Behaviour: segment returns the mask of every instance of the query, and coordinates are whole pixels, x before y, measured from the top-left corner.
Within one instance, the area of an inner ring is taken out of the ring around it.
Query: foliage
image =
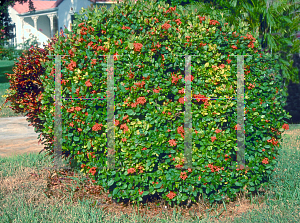
[[[276,99],[281,81],[281,77],[275,74],[279,72],[278,55],[260,54],[259,42],[248,32],[247,26],[240,27],[238,33],[233,26],[228,26],[217,14],[215,19],[193,13],[186,14],[181,7],[169,7],[163,3],[149,2],[145,3],[141,1],[135,4],[128,2],[110,10],[103,9],[82,9],[81,15],[76,15],[72,32],[65,31],[66,35],[60,36],[55,44],[48,50],[55,55],[70,55],[62,57],[62,97],[74,99],[63,101],[62,110],[63,152],[70,151],[70,160],[85,173],[89,173],[96,183],[108,189],[111,195],[119,201],[128,199],[136,201],[146,199],[148,195],[159,195],[171,204],[186,202],[189,197],[193,201],[201,194],[211,202],[221,200],[224,194],[232,197],[245,186],[252,192],[268,182],[268,178],[276,162],[275,158],[280,148],[279,142],[283,128],[289,128],[282,119],[287,116],[281,105]],[[245,160],[249,170],[242,168],[232,169],[230,161],[235,162],[236,134],[235,103],[226,101],[211,101],[204,98],[219,97],[235,97],[235,91],[237,60],[233,55],[254,55],[245,59],[245,99],[246,127]],[[114,76],[117,87],[115,98],[116,119],[115,152],[115,164],[118,171],[107,169],[107,144],[106,130],[108,128],[106,102],[102,100],[74,100],[81,97],[90,98],[105,98],[107,89],[107,56],[114,54]],[[192,75],[192,97],[198,99],[192,101],[193,121],[192,167],[186,171],[181,167],[185,161],[183,120],[185,79],[184,74],[185,59],[177,55],[203,55],[193,58]],[[43,106],[38,115],[44,122],[43,133],[49,135],[50,142],[49,155],[53,154],[54,124],[54,79],[55,67],[54,60],[44,61],[45,72],[40,77],[45,88],[39,99]]]
[[[227,11],[226,18],[229,23],[235,25],[239,25],[239,21],[235,18],[239,17],[249,24],[254,34],[258,32],[259,36],[261,39],[261,45],[263,49],[269,53],[272,48],[272,53],[280,53],[279,63],[281,64],[281,68],[280,72],[283,76],[284,84],[284,96],[286,96],[287,88],[289,82],[299,83],[298,68],[293,66],[293,54],[299,53],[300,46],[300,42],[295,35],[299,28],[300,18],[299,14],[295,13],[297,10],[299,13],[300,6],[299,2],[288,0],[283,0],[271,1],[267,0],[263,1],[259,0],[242,1],[232,0],[231,1],[225,0],[205,0],[201,3],[208,3],[216,9],[224,11]],[[266,2],[270,2],[268,6]],[[205,14],[205,11],[201,12]]]

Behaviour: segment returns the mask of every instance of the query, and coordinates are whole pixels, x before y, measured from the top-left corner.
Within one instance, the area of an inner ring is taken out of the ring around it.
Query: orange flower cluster
[[[171,26],[170,24],[166,23],[161,26],[163,30],[164,29],[168,30]]]
[[[183,138],[184,138],[183,132],[184,133],[185,132],[183,128],[183,126],[181,126],[177,128],[177,131],[179,135],[180,133]]]
[[[76,62],[72,60],[71,60],[70,64],[66,67],[71,71],[74,71],[74,69],[76,66]]]
[[[90,174],[95,175],[96,171],[96,167],[92,167],[89,171],[89,173],[92,173]]]
[[[222,167],[220,168],[211,164],[208,164],[207,168],[208,166],[211,170],[211,172],[219,171],[218,172],[220,171],[218,170],[224,170],[224,167]]]
[[[171,191],[170,191],[168,195],[166,195],[168,198],[172,200],[176,195],[176,193],[175,193]]]
[[[128,174],[133,173],[137,172],[136,171],[135,168],[130,168],[127,170]]]
[[[264,164],[268,164],[269,163],[268,158],[264,158],[262,162]]]
[[[185,180],[188,176],[187,177],[186,172],[181,172],[180,177],[181,179]]]
[[[123,130],[124,132],[125,135],[126,130],[127,132],[129,128],[128,127],[126,124],[127,123],[123,124],[122,124],[120,128],[121,129],[125,129]]]
[[[167,142],[169,142],[170,146],[176,146],[177,144],[175,140],[173,139],[171,139]]]
[[[136,52],[140,52],[140,51],[143,46],[141,43],[133,43],[134,47],[134,49]]]
[[[92,128],[93,131],[98,131],[102,129],[100,128],[104,125],[96,123],[95,124]]]

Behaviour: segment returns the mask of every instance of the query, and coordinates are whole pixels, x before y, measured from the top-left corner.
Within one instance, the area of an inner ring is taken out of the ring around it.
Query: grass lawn
[[[261,188],[260,192],[247,198],[243,194],[239,194],[236,200],[217,204],[211,206],[202,200],[188,208],[183,207],[171,208],[158,198],[138,206],[118,204],[111,200],[99,186],[93,186],[89,178],[78,172],[71,170],[64,170],[58,171],[45,169],[52,166],[50,160],[42,154],[34,154],[20,155],[7,158],[0,158],[0,222],[246,222],[299,222],[300,214],[300,167],[299,163],[300,157],[300,125],[290,125],[290,129],[285,132],[281,151],[278,157],[278,164],[271,177],[271,186],[267,188]]]

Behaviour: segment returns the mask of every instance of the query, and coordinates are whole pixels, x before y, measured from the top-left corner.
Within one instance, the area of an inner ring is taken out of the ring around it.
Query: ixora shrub
[[[117,201],[142,201],[151,196],[160,196],[171,204],[182,204],[188,200],[196,201],[200,195],[212,202],[221,199],[226,195],[232,199],[246,186],[247,190],[254,191],[267,183],[276,163],[276,157],[280,148],[281,132],[288,128],[283,119],[287,115],[276,98],[281,81],[276,60],[269,55],[260,54],[259,44],[253,36],[247,32],[247,27],[240,27],[239,33],[219,18],[213,19],[194,14],[186,15],[182,9],[150,1],[120,4],[111,11],[95,9],[92,11],[83,9],[74,22],[72,33],[65,30],[66,35],[59,37],[57,42],[48,50],[55,55],[69,55],[62,57],[61,81],[62,97],[72,99],[62,101],[62,149],[71,153],[70,157],[81,171],[91,175],[95,183],[103,186]],[[236,100],[210,100],[206,98],[237,98],[237,58],[231,55],[253,55],[245,57],[244,63],[245,109],[245,161],[248,168],[232,168],[231,162],[236,160],[237,125]],[[115,169],[107,169],[107,100],[93,100],[107,97],[107,79],[108,57],[103,55],[113,55],[114,68],[115,120]],[[185,64],[185,57],[176,55],[200,55],[192,58],[191,84],[192,88],[192,114],[192,168],[183,170],[184,158]],[[46,73],[40,77],[45,86],[41,101],[43,108],[38,117],[45,120],[44,133],[54,136],[54,112],[55,68],[54,59],[45,63]]]

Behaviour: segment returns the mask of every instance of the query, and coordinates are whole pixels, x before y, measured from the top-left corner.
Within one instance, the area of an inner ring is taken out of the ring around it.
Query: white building
[[[35,12],[29,12],[29,2],[23,4],[17,3],[13,7],[9,6],[8,11],[12,20],[11,24],[15,24],[15,28],[14,33],[16,37],[9,41],[9,45],[16,47],[20,50],[19,44],[24,42],[32,37],[36,37],[39,44],[39,47],[43,48],[43,43],[47,44],[47,40],[51,39],[57,32],[59,33],[61,29],[64,30],[66,26],[70,32],[70,25],[73,21],[75,12],[79,14],[79,11],[83,8],[87,8],[91,5],[98,6],[98,7],[103,6],[110,8],[112,4],[117,3],[117,0],[72,0],[40,1],[36,1],[32,0],[33,3],[36,10]]]

